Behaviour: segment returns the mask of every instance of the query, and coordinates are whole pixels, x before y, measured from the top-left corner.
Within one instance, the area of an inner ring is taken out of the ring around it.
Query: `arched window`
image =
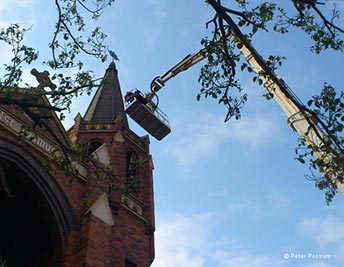
[[[127,157],[126,176],[126,186],[129,192],[132,193],[137,194],[138,192],[139,187],[138,178],[138,172],[139,162],[137,154],[132,151],[130,151],[127,153]]]
[[[93,139],[89,141],[88,148],[88,155],[90,155],[100,147],[100,146],[105,142],[99,139]]]

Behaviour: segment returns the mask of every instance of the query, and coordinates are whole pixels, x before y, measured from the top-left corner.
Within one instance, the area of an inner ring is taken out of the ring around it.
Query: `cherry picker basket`
[[[158,140],[162,139],[171,132],[167,115],[151,102],[146,102],[144,98],[140,94],[125,101],[126,112],[130,117],[150,134]]]

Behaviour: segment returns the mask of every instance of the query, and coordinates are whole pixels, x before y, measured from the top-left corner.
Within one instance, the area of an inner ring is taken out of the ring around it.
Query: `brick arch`
[[[58,240],[57,240],[59,248],[59,258],[63,255],[68,235],[70,231],[78,231],[79,227],[73,210],[66,196],[54,177],[51,176],[45,169],[41,162],[36,158],[27,150],[23,147],[6,139],[0,137],[0,158],[9,162],[19,167],[26,175],[32,188],[36,188],[34,192],[38,192],[39,197],[42,201],[42,205],[49,208],[48,213],[53,217],[58,227]],[[61,257],[58,261],[62,261]]]
[[[105,143],[105,141],[99,138],[93,138],[87,141],[88,145],[88,155],[90,155],[95,151],[103,144]]]

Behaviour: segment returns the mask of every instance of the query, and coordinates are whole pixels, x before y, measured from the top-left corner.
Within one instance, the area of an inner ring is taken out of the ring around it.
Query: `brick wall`
[[[139,177],[140,189],[135,196],[128,195],[129,200],[143,208],[141,213],[122,203],[122,194],[118,191],[109,192],[105,184],[94,189],[91,195],[86,194],[91,186],[97,179],[92,168],[88,169],[88,175],[86,179],[75,178],[71,184],[69,177],[59,170],[52,174],[45,173],[43,178],[48,182],[41,185],[47,188],[45,196],[56,202],[53,208],[60,209],[56,219],[64,230],[62,241],[62,267],[123,267],[126,258],[140,267],[148,267],[154,258],[154,211],[152,170],[151,157],[149,153],[149,139],[145,137],[141,138],[124,126],[120,118],[108,124],[106,129],[90,129],[90,125],[78,118],[71,132],[79,142],[87,142],[95,137],[104,141],[108,145],[110,158],[115,165],[117,174],[125,179],[126,169],[127,151],[134,150],[142,161],[139,170]],[[21,143],[17,134],[0,124],[0,138],[9,144],[9,149],[15,150],[19,146],[43,172],[47,156],[43,151],[27,143]],[[110,210],[113,221],[113,225],[108,224],[90,212],[87,212],[98,197],[105,192],[109,196]],[[60,124],[53,119],[49,122],[54,132],[64,140],[67,136]],[[23,114],[17,114],[15,108],[9,111],[24,123],[29,123]],[[46,133],[40,132],[53,142],[53,138]]]

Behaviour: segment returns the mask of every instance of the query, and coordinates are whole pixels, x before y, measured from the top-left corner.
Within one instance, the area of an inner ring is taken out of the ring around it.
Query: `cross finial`
[[[42,90],[46,87],[48,87],[53,90],[57,88],[57,86],[56,85],[52,83],[51,79],[49,77],[49,72],[47,71],[40,72],[38,71],[34,68],[35,69],[32,69],[30,73],[34,76],[35,76],[38,83],[39,83],[37,87],[38,88]]]

